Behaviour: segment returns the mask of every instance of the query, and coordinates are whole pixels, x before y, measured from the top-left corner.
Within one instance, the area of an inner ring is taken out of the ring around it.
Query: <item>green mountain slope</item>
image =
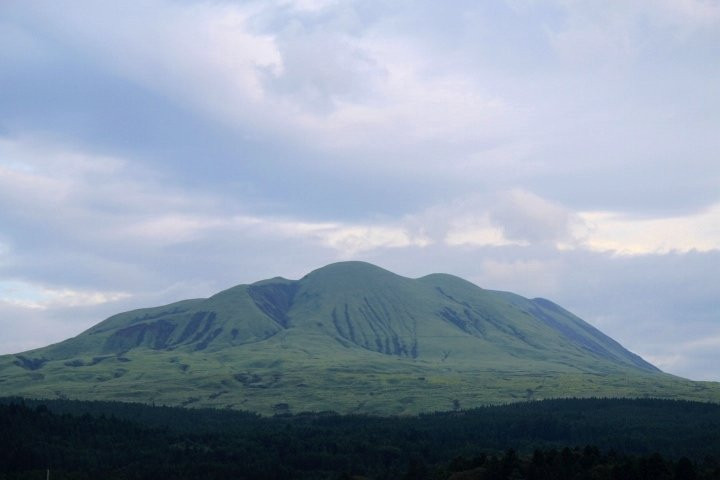
[[[571,396],[650,396],[720,401],[720,387],[717,383],[694,382],[667,375],[582,320],[546,299],[527,299],[511,293],[485,290],[452,275],[434,274],[418,279],[405,278],[364,262],[342,262],[321,268],[296,281],[277,278],[231,288],[206,299],[187,300],[165,306],[131,311],[111,317],[74,338],[41,349],[0,357],[0,389],[4,395],[140,401],[178,405],[217,406],[273,412],[332,409],[343,412],[404,413],[465,407],[523,399]]]

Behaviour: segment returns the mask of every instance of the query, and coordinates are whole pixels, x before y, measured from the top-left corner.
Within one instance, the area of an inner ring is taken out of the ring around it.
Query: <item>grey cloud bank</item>
[[[214,293],[223,287],[279,275],[296,278],[321,265],[343,259],[365,259],[410,277],[440,271],[461,275],[485,287],[553,298],[667,371],[692,378],[720,380],[720,304],[720,136],[720,93],[713,80],[719,77],[720,4],[695,0],[608,2],[600,8],[568,2],[412,3],[306,1],[262,2],[63,2],[3,2],[0,6],[0,280],[1,352],[15,352],[70,337],[116,311]]]

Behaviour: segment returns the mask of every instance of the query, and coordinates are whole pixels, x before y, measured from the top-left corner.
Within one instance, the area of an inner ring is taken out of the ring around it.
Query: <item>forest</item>
[[[572,399],[540,401],[403,417],[383,417],[320,412],[264,417],[253,413],[230,410],[190,409],[127,403],[0,398],[0,479],[44,479],[48,468],[52,479],[340,479],[357,478],[380,479],[714,479],[720,477],[720,404],[646,399]]]

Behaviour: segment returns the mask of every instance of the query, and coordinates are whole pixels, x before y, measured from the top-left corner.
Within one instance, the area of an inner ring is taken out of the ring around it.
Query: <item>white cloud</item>
[[[647,157],[656,158],[667,146],[658,147],[656,139],[666,137],[656,130],[673,127],[655,123],[659,114],[667,114],[665,82],[674,92],[684,86],[672,84],[679,76],[645,75],[637,64],[647,40],[638,20],[656,11],[702,11],[710,2],[667,0],[661,7],[649,2],[615,2],[597,7],[583,2],[554,2],[563,13],[557,21],[547,21],[548,38],[531,38],[539,43],[556,41],[577,52],[564,60],[548,59],[553,71],[541,69],[521,45],[500,43],[504,55],[473,39],[470,24],[452,32],[426,32],[452,44],[452,49],[437,47],[403,22],[404,8],[370,8],[372,15],[351,3],[321,1],[225,3],[176,3],[160,1],[149,7],[131,2],[112,8],[88,2],[72,2],[68,8],[43,12],[74,45],[109,71],[229,126],[244,138],[270,136],[279,142],[297,143],[324,154],[304,156],[302,162],[341,172],[362,171],[368,179],[378,174],[450,180],[468,193],[470,180],[503,182],[502,188],[522,184],[527,176],[563,171],[584,175],[607,171],[630,162],[650,167]],[[625,111],[626,98],[636,93],[622,88],[632,82],[657,88],[662,94],[641,114]],[[634,145],[637,154],[630,158],[612,152],[599,160],[587,150],[606,151],[630,140],[649,146]],[[447,11],[448,16],[480,18],[484,32],[492,21],[481,9],[460,9]],[[538,26],[525,14],[512,19],[507,34],[512,40],[515,30]],[[489,31],[487,40],[492,46],[492,33],[504,42],[503,32]],[[531,12],[545,13],[543,6],[531,3]],[[272,162],[291,163],[300,161],[289,156]],[[629,118],[620,129],[614,126],[620,118]],[[609,182],[611,171],[597,182]],[[544,52],[545,44],[532,47]]]
[[[432,240],[421,233],[414,234],[410,229],[404,227],[381,223],[371,224],[355,224],[348,222],[311,222],[269,217],[234,217],[229,221],[233,227],[245,233],[260,236],[279,236],[289,238],[298,238],[313,242],[333,250],[342,257],[353,257],[362,253],[378,249],[394,249],[413,246],[422,247],[432,244]]]
[[[138,259],[168,255],[171,248],[204,244],[222,237],[235,238],[240,243],[249,239],[301,240],[325,248],[341,257],[350,257],[373,250],[428,245],[432,241],[422,233],[392,222],[322,222],[255,214],[242,211],[242,205],[227,203],[222,196],[200,191],[179,193],[176,189],[162,185],[149,170],[136,168],[134,162],[117,158],[108,159],[36,139],[4,140],[0,143],[5,165],[0,167],[0,200],[9,225],[15,223],[33,229],[40,225],[52,233],[55,254],[64,256],[63,249],[85,254],[92,253],[98,257],[117,262],[128,256],[139,255]],[[100,294],[84,293],[60,286],[44,293],[42,302],[32,305],[41,306],[48,299],[84,302],[104,301]],[[22,245],[15,241],[16,250],[23,251]],[[18,300],[30,305],[34,301]]]
[[[54,229],[54,234],[89,240],[105,240],[122,230],[123,225],[149,215],[180,209],[190,210],[207,207],[206,201],[199,196],[191,200],[185,198],[178,192],[161,186],[149,170],[125,160],[82,151],[59,144],[47,142],[40,138],[5,139],[0,139],[0,200],[2,215],[20,224],[44,226]]]
[[[705,349],[709,349],[720,350],[720,333],[716,335],[711,334],[702,338],[695,340],[690,341],[683,344],[683,348],[688,350],[692,350],[698,348]]]
[[[441,242],[450,247],[467,246],[479,247],[494,246],[543,246],[558,250],[587,250],[627,256],[697,251],[704,252],[720,250],[720,203],[698,211],[680,215],[641,217],[608,211],[576,211],[526,190],[512,189],[490,195],[471,195],[432,207],[397,220],[410,231],[421,232],[434,242]]]
[[[672,252],[706,251],[720,250],[720,203],[698,211],[680,215],[641,217],[608,211],[576,211],[526,190],[513,189],[491,195],[465,197],[426,210],[402,219],[405,224],[417,230],[430,232],[431,237],[443,239],[448,246],[533,246],[547,245],[560,250],[585,249],[622,255],[666,254]]]
[[[331,232],[327,232],[323,235],[325,243],[335,249],[347,255],[355,255],[363,252],[380,248],[397,248],[414,246],[423,247],[429,244],[430,240],[422,236],[414,237],[402,228],[375,226],[351,226],[347,227],[343,227]]]
[[[574,3],[566,9],[567,17],[563,27],[555,29],[546,29],[552,46],[569,68],[587,69],[591,70],[608,65],[616,68],[623,65],[637,55],[640,46],[633,37],[633,17],[621,8],[605,8],[607,5],[583,6]]]
[[[520,110],[497,92],[489,92],[474,76],[458,72],[436,72],[436,59],[411,41],[368,26],[352,36],[334,26],[327,32],[317,28],[303,28],[299,19],[290,19],[278,31],[261,33],[255,24],[278,13],[278,4],[176,3],[161,1],[149,8],[131,3],[112,8],[90,2],[73,2],[55,18],[55,26],[109,71],[222,122],[249,136],[268,131],[332,152],[367,151],[362,161],[376,168],[397,169],[399,165],[421,167],[414,156],[418,145],[432,146],[433,170],[442,171],[450,159],[437,157],[444,150],[484,150],[506,135],[507,129],[519,123]],[[303,10],[326,9],[332,2],[290,2],[293,6]],[[339,8],[333,15],[343,16],[345,9]],[[388,154],[394,156],[394,162],[384,161]],[[44,11],[50,20],[56,16]],[[430,162],[429,154],[422,161]]]
[[[434,206],[417,213],[405,216],[401,221],[406,227],[425,234],[436,241],[441,241],[450,246],[523,246],[547,244],[553,246],[574,244],[575,240],[572,232],[581,221],[573,212],[559,204],[548,200],[528,191],[517,188],[488,194],[477,194],[457,198],[451,201]]]
[[[329,148],[342,150],[361,147],[365,149],[395,156],[391,168],[410,167],[417,164],[417,159],[400,155],[419,144],[442,145],[454,152],[460,145],[476,146],[494,142],[508,121],[508,108],[502,100],[482,93],[478,88],[466,79],[449,77],[425,78],[416,71],[419,67],[411,64],[405,58],[405,64],[398,62],[382,64],[387,70],[387,78],[369,102],[338,102],[336,110],[325,116],[301,115],[302,127],[310,131],[319,142]],[[438,170],[443,164],[447,168],[447,159],[436,158]]]
[[[518,245],[528,245],[525,241],[511,240],[505,237],[502,229],[494,226],[487,215],[482,217],[459,219],[454,221],[443,242],[450,246],[495,246]]]
[[[118,235],[125,238],[131,238],[148,245],[155,245],[164,246],[193,241],[213,230],[228,225],[229,220],[198,215],[190,215],[177,212],[160,213],[132,222],[112,232],[113,235]]]
[[[223,234],[301,238],[335,250],[338,254],[348,256],[383,248],[422,247],[441,242],[449,247],[524,246],[546,246],[562,250],[585,249],[622,255],[663,254],[673,252],[720,250],[720,206],[714,206],[703,211],[680,217],[652,218],[636,218],[613,212],[573,212],[567,208],[527,191],[514,189],[494,195],[463,198],[399,218],[372,222],[316,222],[300,219],[221,212],[211,210],[185,213],[171,207],[152,214],[125,218],[122,223],[105,232],[104,237],[117,236],[143,244],[159,246],[190,242]]]
[[[431,241],[422,235],[414,235],[404,228],[380,224],[358,224],[334,222],[311,222],[288,219],[245,215],[209,216],[192,216],[176,214],[154,217],[129,226],[124,232],[137,238],[164,245],[188,242],[217,234],[233,234],[238,236],[271,237],[293,239],[304,239],[332,249],[342,256],[350,256],[376,249],[428,245]]]
[[[339,3],[338,0],[278,0],[277,4],[281,6],[288,6],[299,11],[312,12],[316,12],[324,10]]]
[[[482,261],[480,271],[476,278],[482,278],[484,285],[494,289],[505,289],[516,292],[537,292],[533,295],[540,295],[540,292],[547,292],[546,295],[551,292],[557,292],[559,285],[559,266],[556,261],[544,259],[519,259],[507,261],[489,258]]]
[[[673,25],[687,27],[708,27],[720,23],[720,4],[714,0],[662,0],[658,1],[646,1],[645,4],[649,6],[648,10],[657,9],[658,15],[663,22]]]
[[[565,241],[570,237],[570,229],[577,220],[568,209],[554,202],[549,201],[531,192],[516,189],[502,194],[490,209],[492,221],[503,229],[505,235],[509,238],[530,243],[535,243]]]
[[[21,281],[0,281],[0,302],[19,307],[36,310],[46,310],[50,308],[58,308],[88,306],[92,306],[128,298],[130,294],[123,292],[107,292],[87,290],[77,290],[66,288],[61,289],[53,288]]]
[[[257,106],[265,94],[261,79],[266,74],[277,74],[283,70],[282,60],[272,36],[252,32],[248,24],[252,16],[258,13],[258,6],[252,3],[236,4],[217,2],[176,2],[159,0],[149,3],[125,2],[121,5],[82,1],[68,2],[60,12],[53,6],[38,4],[33,6],[37,13],[52,23],[52,28],[109,71],[120,77],[153,90],[210,116],[221,115],[233,120],[239,117],[261,119],[264,115],[263,108]]]
[[[720,203],[698,212],[687,215],[655,218],[639,218],[611,212],[580,212],[579,215],[585,223],[587,231],[584,243],[590,249],[600,251],[610,251],[625,255],[662,254],[674,251],[682,252],[720,250]]]

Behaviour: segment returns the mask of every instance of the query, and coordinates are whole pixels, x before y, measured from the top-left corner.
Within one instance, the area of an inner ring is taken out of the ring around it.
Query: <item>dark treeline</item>
[[[653,478],[661,479],[720,478],[720,405],[680,401],[597,399],[544,401],[408,417],[381,417],[319,413],[264,418],[252,413],[223,410],[197,410],[108,402],[0,399],[0,479],[44,478],[46,468],[51,468],[53,480],[92,478],[123,479],[324,478],[333,479],[357,476],[380,479],[423,478],[433,479],[588,478],[598,479]]]
[[[512,449],[499,456],[480,455],[470,460],[460,457],[455,458],[442,473],[452,480],[511,480],[516,479],[539,480],[569,480],[573,479],[604,480],[666,480],[715,479],[720,478],[720,469],[714,458],[708,458],[700,464],[694,463],[684,456],[676,461],[670,461],[657,453],[647,456],[620,455],[615,452],[602,453],[595,447],[586,446],[585,448],[565,448],[559,451],[554,449],[546,450],[536,449],[532,455],[520,456]]]

